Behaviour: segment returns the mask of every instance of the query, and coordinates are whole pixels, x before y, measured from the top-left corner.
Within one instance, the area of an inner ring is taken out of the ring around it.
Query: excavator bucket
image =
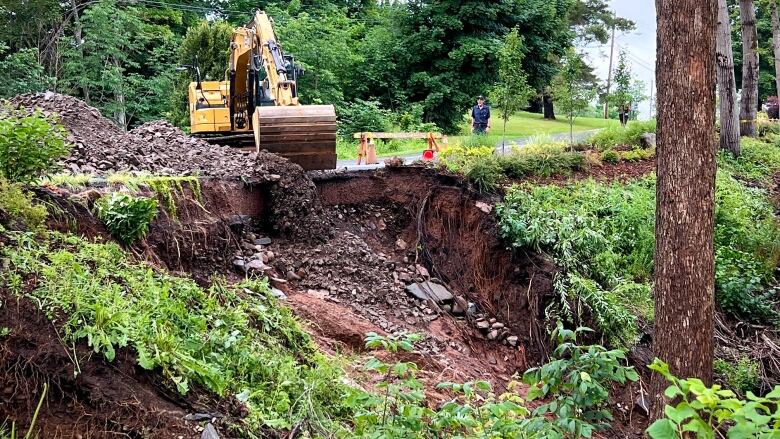
[[[265,150],[282,156],[302,166],[304,170],[313,170],[334,169],[336,165],[336,119],[335,108],[331,105],[299,105],[297,106],[263,106],[257,107],[253,116],[253,124],[255,144],[259,150]]]

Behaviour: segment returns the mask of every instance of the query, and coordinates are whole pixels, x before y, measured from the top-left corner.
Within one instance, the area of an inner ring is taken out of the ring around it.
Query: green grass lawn
[[[556,120],[545,120],[541,114],[521,112],[509,118],[506,129],[506,140],[510,140],[537,135],[565,133],[569,131],[568,122],[561,116]],[[388,142],[377,141],[377,157],[400,156],[416,154],[427,148],[427,143],[423,140],[418,141]],[[619,124],[618,120],[607,120],[599,118],[580,117],[574,120],[573,131],[585,131],[598,129]],[[357,159],[358,142],[340,140],[337,144],[337,155],[339,160]],[[503,125],[503,121],[494,116],[493,127],[488,136],[491,142],[497,144],[501,141]],[[464,122],[461,132],[465,135],[449,136],[449,143],[454,144],[467,137],[470,131],[468,122]]]

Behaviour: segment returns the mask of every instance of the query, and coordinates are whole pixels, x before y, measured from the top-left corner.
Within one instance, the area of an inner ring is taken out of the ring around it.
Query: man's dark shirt
[[[472,110],[471,116],[474,120],[474,125],[487,125],[490,117],[490,109],[487,105],[483,105],[480,109],[479,105],[475,105]]]

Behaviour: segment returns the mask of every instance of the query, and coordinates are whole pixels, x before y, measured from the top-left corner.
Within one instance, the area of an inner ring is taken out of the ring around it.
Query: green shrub
[[[636,316],[652,320],[652,298],[651,293],[654,245],[655,178],[650,177],[631,183],[606,185],[593,182],[578,182],[566,187],[519,185],[508,190],[503,203],[497,206],[500,234],[514,246],[548,253],[562,270],[556,279],[555,288],[562,300],[558,308],[550,308],[550,316],[572,318],[571,304],[584,304],[589,315],[611,344],[630,347],[637,333]],[[775,268],[780,260],[780,225],[774,215],[774,207],[761,189],[747,188],[721,169],[717,178],[715,228],[716,272],[716,300],[721,309],[729,315],[752,322],[771,323],[778,319],[772,300]]]
[[[618,125],[612,125],[599,131],[589,138],[588,143],[599,150],[603,151],[620,146],[630,146],[637,147],[641,146],[641,136],[645,133],[655,133],[656,129],[656,120],[650,120],[648,121],[630,121],[625,128]]]
[[[612,416],[608,409],[609,389],[613,383],[624,384],[628,381],[638,381],[638,373],[631,367],[626,367],[621,364],[626,362],[625,352],[618,350],[608,350],[599,345],[581,346],[576,344],[578,334],[591,329],[579,328],[575,331],[567,330],[559,323],[557,329],[553,331],[552,337],[557,340],[558,346],[552,355],[552,361],[541,367],[528,369],[523,376],[523,381],[530,385],[527,395],[529,401],[543,399],[548,400],[533,411],[534,416],[546,416],[551,413],[554,417],[553,424],[574,437],[590,437],[593,430],[608,429]]]
[[[601,160],[608,163],[613,164],[617,164],[620,160],[620,156],[616,151],[609,149],[601,153]]]
[[[47,215],[47,211],[44,205],[35,204],[30,193],[26,192],[20,183],[12,183],[0,176],[0,219],[5,226],[14,229],[40,230],[44,226]]]
[[[56,169],[58,161],[68,153],[70,146],[66,141],[67,134],[63,127],[57,124],[53,118],[45,116],[38,110],[29,114],[23,111],[4,109],[0,109],[0,175],[13,182],[19,182],[28,183]]]
[[[506,175],[511,178],[520,178],[528,176],[534,176],[547,177],[558,174],[569,175],[573,171],[580,170],[585,167],[585,158],[582,153],[563,151],[559,151],[547,153],[529,151],[525,152],[523,147],[510,154],[499,158],[503,170]]]
[[[496,145],[495,139],[489,136],[482,134],[473,134],[460,140],[459,146],[468,149],[490,147],[491,149],[495,149]]]
[[[741,153],[739,157],[735,159],[728,151],[719,151],[718,158],[718,162],[721,169],[727,170],[740,179],[761,182],[768,186],[769,180],[776,172],[780,171],[780,144],[770,142],[766,142],[759,139],[744,137],[741,140]]]
[[[424,110],[423,104],[418,103],[413,103],[407,108],[406,108],[398,119],[398,125],[403,132],[440,132],[440,130],[435,123],[427,122],[423,122]]]
[[[350,418],[341,407],[344,393],[340,370],[317,350],[309,335],[303,331],[290,310],[280,305],[271,293],[266,280],[253,280],[229,286],[217,278],[208,289],[201,288],[192,280],[155,271],[148,266],[131,261],[116,243],[91,243],[75,236],[52,233],[49,241],[32,238],[28,233],[10,235],[13,244],[2,247],[2,257],[10,259],[10,270],[1,274],[4,286],[17,295],[31,298],[52,319],[67,346],[83,342],[108,361],[113,361],[119,348],[130,348],[141,368],[155,373],[161,386],[185,394],[192,386],[207,390],[220,398],[235,398],[246,406],[248,415],[230,427],[237,437],[250,437],[259,431],[288,430],[299,424],[307,437],[327,436],[340,428],[338,422]],[[24,279],[36,278],[35,288],[29,292]]]
[[[628,151],[620,151],[619,154],[620,159],[631,162],[635,162],[652,158],[656,152],[656,148],[650,148],[644,149],[640,148],[636,148]]]
[[[113,191],[110,195],[100,198],[96,203],[97,216],[104,224],[111,235],[121,243],[127,245],[144,236],[148,231],[149,224],[158,213],[158,205],[155,199],[143,197],[137,197]]]
[[[738,399],[732,391],[722,389],[720,385],[705,386],[701,380],[693,378],[685,379],[676,378],[670,373],[668,365],[657,359],[649,367],[654,371],[663,375],[670,384],[664,392],[667,398],[675,401],[675,405],[666,405],[664,411],[665,417],[654,422],[646,431],[652,439],[678,439],[692,433],[697,438],[727,437],[732,438],[771,438],[780,437],[780,411],[776,409],[780,404],[780,386],[776,386],[773,391],[762,398],[748,392],[747,401]]]
[[[387,363],[373,356],[365,363],[365,369],[384,378],[376,387],[381,391],[374,395],[358,389],[352,389],[345,403],[355,410],[355,437],[389,438],[568,438],[591,437],[594,430],[607,428],[612,417],[607,408],[608,390],[612,384],[637,380],[637,375],[633,368],[621,366],[626,357],[622,351],[608,351],[600,346],[580,346],[576,344],[576,334],[585,330],[569,331],[559,327],[554,334],[560,344],[556,350],[554,360],[540,368],[530,369],[522,378],[531,386],[527,393],[529,401],[546,398],[531,414],[516,391],[518,382],[510,382],[507,391],[497,396],[487,381],[473,381],[464,383],[442,382],[436,386],[452,397],[448,402],[434,404],[426,398],[422,384],[417,377],[418,370],[415,363],[407,362]],[[366,338],[366,348],[372,349],[380,348],[393,354],[403,351],[409,352],[418,338],[414,333],[384,337],[370,332]]]
[[[759,366],[757,361],[752,360],[746,356],[742,356],[734,363],[728,362],[719,358],[715,360],[714,365],[715,372],[723,377],[729,388],[742,395],[756,390],[760,383]]]
[[[439,153],[439,161],[451,172],[462,172],[471,163],[475,160],[480,158],[491,157],[494,153],[494,147],[468,147],[461,145],[454,145],[448,147]]]
[[[339,133],[342,137],[351,139],[355,132],[387,131],[391,125],[389,111],[382,109],[379,103],[375,101],[356,100],[356,101],[348,103],[338,109],[338,129]]]
[[[495,157],[492,156],[488,157],[481,157],[477,158],[471,163],[466,165],[465,176],[466,180],[473,184],[479,191],[484,192],[493,191],[497,186],[499,182],[503,177],[502,169]]]

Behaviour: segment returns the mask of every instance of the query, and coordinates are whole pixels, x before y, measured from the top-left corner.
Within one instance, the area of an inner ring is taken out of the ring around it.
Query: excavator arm
[[[294,58],[284,52],[276,37],[271,19],[263,11],[257,11],[252,21],[245,26],[234,29],[230,47],[230,57],[226,80],[222,82],[207,81],[190,84],[190,104],[192,133],[215,143],[246,147],[248,142],[258,151],[264,149],[283,156],[300,165],[307,170],[336,168],[336,123],[335,108],[331,105],[301,105],[298,98],[297,80],[301,70],[295,66]],[[222,93],[222,99],[209,98],[209,106],[202,103],[205,90],[213,94]]]

